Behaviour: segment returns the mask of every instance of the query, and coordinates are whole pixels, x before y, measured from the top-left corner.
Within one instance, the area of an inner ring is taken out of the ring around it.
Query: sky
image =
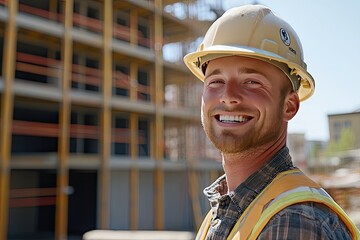
[[[360,1],[356,0],[349,0],[345,1],[335,0],[288,0],[284,1],[280,0],[258,0],[257,2],[271,8],[274,13],[289,23],[295,30],[301,41],[304,53],[304,60],[308,67],[308,72],[314,77],[316,86],[314,95],[309,99],[301,103],[299,111],[295,117],[289,122],[288,133],[304,133],[307,140],[319,140],[326,141],[329,139],[328,120],[328,114],[335,114],[352,112],[360,109],[360,17]],[[225,9],[236,6],[253,3],[254,1],[246,0],[227,0],[222,3]]]

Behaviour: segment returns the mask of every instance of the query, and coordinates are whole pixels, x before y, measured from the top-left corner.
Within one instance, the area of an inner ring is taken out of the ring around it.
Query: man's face
[[[203,93],[201,114],[203,126],[207,135],[217,148],[224,153],[235,153],[267,145],[278,140],[281,135],[286,133],[286,120],[284,120],[284,102],[286,98],[286,93],[282,93],[282,89],[290,89],[290,82],[282,71],[269,63],[254,59],[236,56],[230,56],[217,59],[210,61],[206,69]]]

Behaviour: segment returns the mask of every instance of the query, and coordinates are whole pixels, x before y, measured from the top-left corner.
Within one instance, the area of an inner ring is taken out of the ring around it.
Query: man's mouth
[[[216,115],[215,118],[219,121],[223,123],[241,123],[249,121],[252,118],[248,116],[244,116],[238,115],[240,116],[228,115]]]

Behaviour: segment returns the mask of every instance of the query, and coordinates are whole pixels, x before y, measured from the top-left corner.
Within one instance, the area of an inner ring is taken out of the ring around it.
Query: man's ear
[[[286,123],[287,122],[293,118],[295,116],[299,109],[300,103],[299,97],[297,93],[293,91],[289,92],[291,93],[288,93],[284,100],[284,112],[283,119]]]

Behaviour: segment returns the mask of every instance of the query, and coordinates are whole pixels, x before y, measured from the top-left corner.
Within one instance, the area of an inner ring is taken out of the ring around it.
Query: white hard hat
[[[221,57],[228,56],[244,56],[259,59],[270,63],[281,69],[291,81],[294,91],[297,91],[301,101],[305,100],[313,94],[315,87],[315,83],[313,78],[307,71],[307,66],[303,59],[303,50],[299,39],[296,33],[291,26],[282,19],[275,15],[269,8],[259,5],[248,5],[234,8],[227,11],[211,25],[197,51],[187,54],[184,58],[184,62],[194,75],[203,81],[204,77],[203,67],[211,60]]]

